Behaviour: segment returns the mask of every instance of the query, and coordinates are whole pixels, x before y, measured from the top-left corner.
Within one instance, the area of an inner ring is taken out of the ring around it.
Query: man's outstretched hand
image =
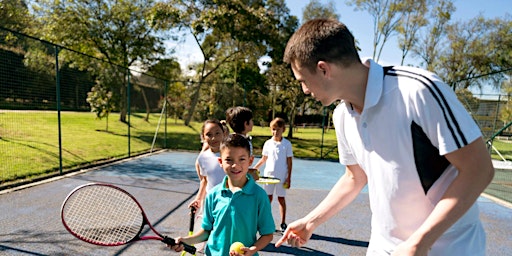
[[[290,246],[295,247],[300,247],[304,245],[308,241],[312,235],[313,229],[309,230],[305,220],[300,219],[296,221],[291,223],[290,223],[280,239],[276,242],[275,247],[280,247],[283,243],[287,242]]]

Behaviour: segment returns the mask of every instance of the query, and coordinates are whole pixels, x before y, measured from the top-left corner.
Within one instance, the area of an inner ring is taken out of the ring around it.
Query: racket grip
[[[196,251],[196,247],[194,246],[183,243],[182,243],[184,247],[184,250],[189,253],[195,255]]]
[[[194,228],[195,217],[196,209],[193,207],[191,207],[190,218],[189,227],[189,231],[193,232]]]
[[[196,248],[197,247],[193,246],[183,243],[179,243],[182,244],[184,246],[184,250],[189,253],[191,254],[195,254],[196,252]],[[172,246],[176,244],[174,239],[169,237],[165,236],[162,241],[163,242],[167,244]]]

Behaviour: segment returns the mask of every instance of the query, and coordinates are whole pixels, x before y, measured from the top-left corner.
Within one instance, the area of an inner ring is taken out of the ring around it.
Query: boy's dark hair
[[[243,136],[239,134],[233,133],[234,134],[229,134],[221,143],[220,149],[221,153],[225,148],[230,148],[237,147],[244,148],[247,152],[249,156],[250,154],[250,144],[248,140]]]
[[[240,106],[235,106],[237,107],[232,107],[226,110],[226,121],[234,132],[237,133],[241,133],[244,131],[246,123],[253,119],[253,114],[251,110],[249,108]]]
[[[294,63],[300,67],[306,68],[314,74],[316,71],[316,66],[319,61],[324,61],[338,64],[342,66],[347,67],[360,61],[354,37],[345,25],[337,20],[333,19],[313,19],[303,24],[292,36],[287,43],[284,54],[283,61],[290,64]]]

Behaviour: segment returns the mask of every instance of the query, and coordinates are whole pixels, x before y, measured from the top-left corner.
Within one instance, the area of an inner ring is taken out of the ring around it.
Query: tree
[[[478,16],[466,22],[456,22],[448,27],[448,36],[449,44],[439,59],[441,60],[439,74],[444,80],[453,82],[454,89],[465,88],[475,86],[479,88],[490,85],[497,88],[506,76],[502,71],[510,68],[511,62],[506,56],[512,52],[512,37],[510,33],[512,26],[512,21],[509,17],[492,19],[488,20],[481,16]]]
[[[0,0],[0,27],[9,30],[21,33],[25,31],[27,27],[31,26],[33,23],[33,19],[29,11],[26,1],[22,0]],[[0,42],[2,42],[0,47],[11,51],[18,52],[24,52],[27,43],[26,43],[24,38],[20,38],[14,33],[1,29],[0,32]],[[18,47],[21,45],[23,47]]]
[[[200,65],[196,65],[197,82],[192,90],[190,109],[185,119],[185,124],[189,125],[199,101],[203,86],[214,72],[218,71],[221,66],[239,60],[256,60],[265,55],[270,49],[269,44],[277,34],[276,30],[282,17],[277,15],[274,10],[285,4],[283,0],[264,1],[260,0],[221,0],[217,1],[197,0],[169,0],[159,8],[161,14],[180,12],[179,19],[182,29],[186,29],[194,38],[203,56],[203,61]],[[232,77],[235,85],[239,84],[234,72]],[[257,58],[249,56],[257,56]]]
[[[91,107],[91,112],[96,113],[96,118],[101,119],[106,117],[106,127],[105,131],[109,132],[108,131],[108,117],[110,113],[114,108],[112,100],[112,92],[106,90],[105,86],[101,86],[98,82],[91,90],[88,94],[87,101]]]
[[[506,104],[500,110],[500,119],[504,122],[504,126],[512,121],[512,102],[511,97],[512,99],[512,82],[511,78],[510,78],[512,74],[509,74],[509,79],[505,81],[503,81],[501,87],[501,91],[506,95],[507,99],[508,99]]]
[[[25,0],[0,0],[0,23],[2,27],[16,31],[21,32],[30,24],[31,18],[28,7]]]
[[[160,60],[155,64],[148,69],[147,74],[166,80],[164,86],[168,87],[166,92],[167,98],[161,98],[160,107],[163,107],[166,103],[167,115],[174,114],[175,122],[177,122],[177,118],[183,114],[187,106],[183,104],[186,100],[185,94],[186,90],[182,73],[181,67],[178,61],[174,58],[169,58]]]
[[[285,114],[289,124],[288,133],[287,138],[292,138],[293,134],[294,120],[299,108],[304,101],[305,97],[304,93],[302,91],[301,87],[290,74],[290,70],[287,65],[281,64],[272,68],[267,74],[269,86],[272,88],[272,107],[277,105],[281,106],[280,112]]]
[[[404,4],[404,13],[399,21],[398,25],[396,29],[398,33],[398,45],[402,53],[400,65],[404,65],[404,61],[412,47],[416,44],[418,40],[417,35],[419,30],[427,24],[427,20],[425,16],[427,12],[427,0],[414,0],[416,1],[411,1]]]
[[[310,0],[310,1],[304,8],[302,14],[302,22],[304,23],[310,20],[318,18],[330,18],[339,20],[339,16],[336,12],[336,7],[335,3],[331,0],[326,4],[325,5],[321,4],[319,0]]]
[[[348,0],[347,4],[355,7],[356,11],[360,10],[367,11],[373,18],[374,26],[373,55],[372,60],[379,61],[383,48],[387,41],[396,31],[400,21],[402,18],[402,14],[409,1],[395,0]]]
[[[452,13],[456,10],[451,0],[434,0],[431,2],[429,1],[430,10],[428,18],[428,23],[423,30],[419,31],[418,39],[411,49],[412,54],[420,58],[425,69],[432,71],[436,71],[439,65],[440,51],[442,50],[443,40],[446,40],[447,27],[451,18]]]
[[[169,23],[160,21],[158,16],[154,15],[154,0],[97,0],[93,1],[85,0],[37,0],[33,8],[43,27],[34,29],[33,34],[38,35],[40,38],[105,61],[91,62],[91,58],[69,51],[63,51],[60,58],[69,62],[75,66],[88,71],[96,75],[113,65],[120,67],[129,67],[136,62],[147,65],[165,53],[163,42],[167,38],[163,30],[168,28]],[[116,106],[120,112],[120,121],[126,122],[127,107],[127,88],[129,73],[127,69],[120,68],[117,72],[109,73],[116,77],[117,84],[111,84]]]

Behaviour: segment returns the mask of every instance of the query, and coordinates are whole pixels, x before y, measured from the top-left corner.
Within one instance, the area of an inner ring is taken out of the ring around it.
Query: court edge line
[[[60,176],[53,177],[19,186],[3,190],[0,191],[0,195],[11,193],[16,191],[21,190],[51,182],[66,178],[77,175],[81,174],[101,168],[112,165],[117,164],[135,159],[142,157],[145,157],[149,155],[158,154],[166,151],[164,148],[163,150],[155,151],[149,153],[138,155],[134,157],[125,158],[123,159],[102,165],[100,165],[90,168],[83,169],[65,174]]]
[[[508,202],[504,200],[491,195],[486,193],[481,193],[481,197],[482,196],[498,204],[508,208],[511,209],[512,209],[512,203]]]

